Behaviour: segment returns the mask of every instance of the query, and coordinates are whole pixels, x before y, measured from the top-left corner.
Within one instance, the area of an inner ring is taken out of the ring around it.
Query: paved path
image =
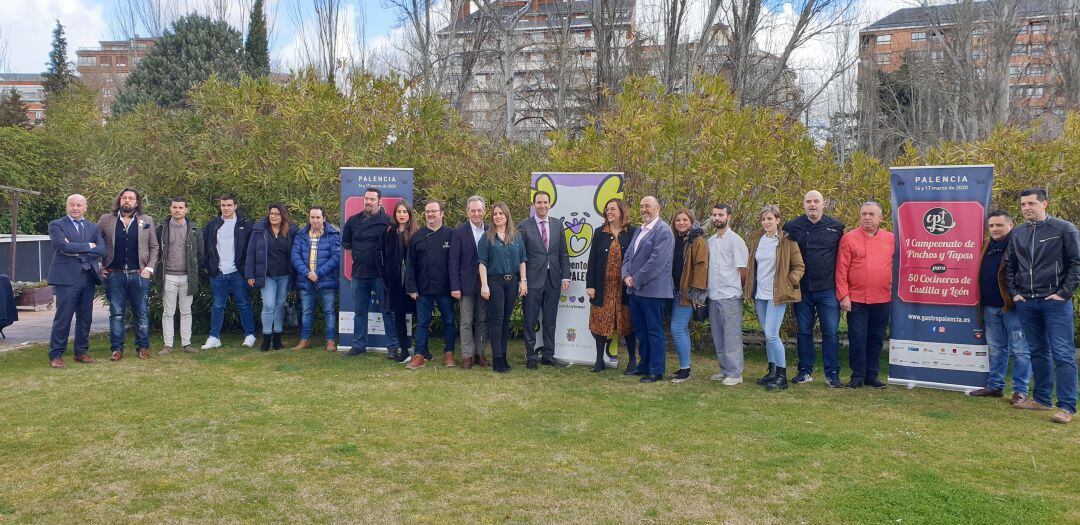
[[[19,320],[12,325],[4,329],[5,339],[0,339],[0,352],[10,351],[15,349],[34,344],[47,343],[50,337],[50,332],[55,310],[44,310],[36,311],[19,309]],[[109,328],[109,311],[102,301],[95,301],[91,334],[107,332]],[[74,320],[73,322],[72,335],[74,332]]]

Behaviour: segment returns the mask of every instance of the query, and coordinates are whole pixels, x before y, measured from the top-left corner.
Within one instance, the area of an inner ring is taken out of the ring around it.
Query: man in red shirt
[[[860,227],[843,235],[839,244],[836,268],[836,291],[841,310],[847,312],[849,348],[849,362],[852,372],[847,388],[860,388],[865,385],[876,388],[886,388],[878,378],[880,356],[890,316],[894,238],[892,233],[882,229],[883,209],[878,203],[870,201],[863,204],[860,211]]]

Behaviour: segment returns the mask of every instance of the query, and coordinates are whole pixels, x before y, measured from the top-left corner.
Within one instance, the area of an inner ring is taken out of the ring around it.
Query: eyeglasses
[[[433,214],[438,213],[442,211],[441,209],[437,209],[433,210],[424,210],[424,213],[427,214]]]

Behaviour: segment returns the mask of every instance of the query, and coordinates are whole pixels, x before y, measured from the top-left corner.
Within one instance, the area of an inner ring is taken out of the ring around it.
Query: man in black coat
[[[460,317],[460,330],[462,350],[462,367],[469,370],[475,362],[479,367],[489,365],[484,356],[484,346],[487,340],[486,319],[486,304],[481,297],[478,274],[479,263],[477,255],[477,246],[481,237],[487,229],[484,220],[486,211],[484,198],[478,196],[472,196],[466,201],[468,221],[453,230],[450,243],[449,266],[449,273],[451,296],[459,301]]]
[[[84,196],[76,194],[68,197],[66,203],[67,216],[49,222],[48,230],[54,253],[47,282],[55,288],[56,310],[51,330],[49,356],[51,368],[65,368],[61,355],[65,352],[73,316],[76,322],[74,347],[75,361],[93,364],[93,359],[88,355],[90,330],[92,322],[93,301],[96,285],[100,283],[101,259],[105,254],[105,240],[98,225],[84,218],[88,203]]]
[[[426,226],[417,231],[410,242],[406,265],[405,291],[417,302],[417,327],[415,337],[415,354],[406,367],[413,370],[422,367],[433,358],[428,349],[428,340],[433,311],[437,306],[443,323],[444,347],[444,367],[454,367],[454,350],[456,335],[454,304],[450,291],[449,257],[451,237],[451,230],[443,226],[444,205],[439,201],[432,200],[426,203],[424,209]]]
[[[343,251],[348,251],[352,256],[351,277],[353,285],[354,314],[353,319],[353,336],[350,351],[344,356],[348,357],[360,355],[367,351],[368,317],[374,293],[380,303],[384,295],[384,286],[382,272],[384,258],[383,245],[383,237],[391,222],[389,217],[381,207],[381,190],[372,187],[366,189],[364,196],[364,211],[349,217],[342,229],[341,247]],[[384,326],[387,333],[392,333],[395,329],[390,316],[384,316]]]
[[[220,215],[211,220],[204,228],[203,236],[205,260],[204,264],[210,275],[211,289],[214,300],[212,308],[210,334],[206,342],[201,348],[205,350],[221,347],[220,334],[224,320],[224,313],[230,295],[239,310],[241,323],[245,333],[244,347],[253,347],[255,342],[255,327],[248,289],[248,285],[243,275],[247,247],[251,232],[251,222],[237,212],[237,197],[227,193],[219,198]]]

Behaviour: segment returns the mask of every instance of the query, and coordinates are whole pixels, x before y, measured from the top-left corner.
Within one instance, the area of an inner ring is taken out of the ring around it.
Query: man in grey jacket
[[[125,313],[130,309],[135,320],[135,342],[139,359],[149,359],[149,326],[147,310],[148,295],[159,252],[158,240],[154,228],[154,221],[150,216],[143,213],[141,195],[135,189],[125,188],[117,196],[112,211],[101,216],[97,222],[105,241],[105,253],[102,263],[106,294],[110,308],[110,339],[111,361],[122,360],[125,343]]]
[[[533,199],[533,217],[522,220],[518,227],[523,239],[527,255],[525,281],[528,291],[523,300],[525,350],[527,361],[526,366],[530,369],[537,369],[537,356],[535,327],[539,321],[541,325],[542,342],[540,363],[552,366],[568,366],[565,362],[554,358],[555,333],[560,293],[568,288],[570,281],[570,268],[569,253],[565,239],[565,226],[561,219],[549,217],[549,211],[552,204],[550,195],[543,191],[537,191]]]

